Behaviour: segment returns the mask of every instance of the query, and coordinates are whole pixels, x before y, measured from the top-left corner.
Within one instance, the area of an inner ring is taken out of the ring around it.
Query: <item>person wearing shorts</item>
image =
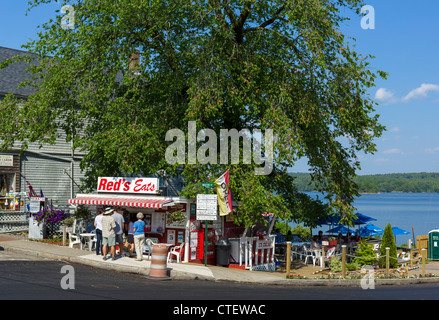
[[[131,215],[130,218],[130,220],[128,224],[127,238],[129,253],[129,257],[132,257],[134,250],[134,233],[133,229],[135,220],[133,215]]]
[[[103,252],[104,258],[103,256],[103,260],[107,260],[107,257],[108,247],[110,247],[110,252],[112,256],[112,260],[115,260],[115,245],[116,241],[115,236],[115,232],[116,224],[112,216],[111,216],[113,212],[113,209],[108,208],[104,211],[104,215],[102,219]]]
[[[119,255],[123,257],[124,245],[123,235],[124,223],[125,221],[123,216],[118,211],[118,209],[117,209],[113,211],[112,217],[114,220],[116,224],[115,233],[115,240],[116,242],[119,246]]]

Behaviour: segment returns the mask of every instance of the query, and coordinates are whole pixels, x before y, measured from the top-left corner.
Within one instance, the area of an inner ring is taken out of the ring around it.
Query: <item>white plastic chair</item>
[[[301,255],[299,246],[295,245],[292,245],[291,250],[291,261],[295,260],[299,257],[300,260]]]
[[[323,264],[323,262],[322,249],[314,249],[313,265],[315,266],[316,265],[316,261],[319,260],[320,260],[320,261],[319,265],[322,266]]]
[[[375,243],[373,246],[373,251],[376,255],[377,258],[380,258],[380,243]]]
[[[330,248],[327,252],[326,258],[331,258],[335,256],[336,249],[337,248],[334,247]]]
[[[334,247],[330,248],[327,252],[327,253],[325,261],[325,265],[328,264],[329,266],[329,263],[330,259],[336,256],[336,247]]]
[[[75,244],[80,244],[80,241],[79,236],[73,235],[70,231],[69,234],[69,247],[72,249]]]
[[[96,233],[96,229],[95,229],[90,232],[95,235],[90,239],[91,243],[91,248],[92,250],[95,249],[97,241]]]
[[[312,258],[313,260],[314,266],[315,264],[315,256],[313,250],[310,249],[305,246],[303,246],[303,252],[302,256],[306,257],[305,258],[305,261],[304,261],[306,265],[308,262],[308,258]]]
[[[152,249],[154,244],[156,244],[155,242],[148,238],[146,238],[145,241],[145,249],[148,249],[147,255],[149,256],[149,259],[151,259]]]
[[[176,256],[177,263],[180,263],[181,261],[181,255],[183,250],[184,244],[184,242],[183,242],[178,246],[172,247],[169,252],[168,255],[167,260],[168,264],[170,262],[172,262],[172,257],[175,256]]]

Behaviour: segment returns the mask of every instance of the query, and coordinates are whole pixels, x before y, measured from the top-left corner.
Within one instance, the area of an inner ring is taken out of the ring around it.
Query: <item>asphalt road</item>
[[[373,289],[364,290],[360,287],[301,287],[236,284],[237,283],[202,281],[184,281],[172,280],[166,281],[148,280],[145,276],[98,269],[83,265],[69,264],[63,261],[53,261],[23,256],[8,252],[0,251],[0,300],[147,300],[149,305],[165,308],[166,312],[190,312],[189,306],[208,305],[212,313],[236,312],[232,303],[249,304],[262,308],[257,312],[266,312],[279,307],[288,306],[292,301],[303,300],[409,300],[437,300],[439,296],[439,285],[383,286],[377,286]]]

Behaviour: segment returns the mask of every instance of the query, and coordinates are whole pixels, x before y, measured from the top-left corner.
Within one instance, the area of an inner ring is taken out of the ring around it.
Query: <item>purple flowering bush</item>
[[[41,209],[38,213],[34,214],[34,219],[39,222],[37,223],[39,224],[44,221],[45,222],[49,224],[55,224],[60,222],[64,220],[65,219],[69,218],[69,215],[63,210],[57,209],[50,207],[52,208],[46,208],[42,210]]]

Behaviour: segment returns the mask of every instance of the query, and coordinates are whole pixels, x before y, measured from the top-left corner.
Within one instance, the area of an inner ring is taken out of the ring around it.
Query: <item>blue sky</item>
[[[374,155],[359,154],[362,169],[358,174],[376,174],[400,172],[439,172],[439,20],[437,16],[439,9],[439,0],[425,0],[416,5],[414,1],[378,0],[365,0],[366,4],[371,5],[375,11],[375,29],[361,29],[361,18],[355,17],[344,26],[342,32],[355,38],[357,51],[363,54],[371,54],[376,57],[372,62],[372,68],[389,72],[388,80],[377,80],[376,87],[369,91],[379,104],[376,111],[380,116],[380,122],[389,129],[376,141],[378,150]],[[63,4],[57,2],[33,8],[26,17],[27,0],[0,0],[0,46],[19,49],[21,44],[37,37],[37,27],[55,16],[55,10],[59,10]],[[306,161],[299,161],[292,171],[307,171]]]

